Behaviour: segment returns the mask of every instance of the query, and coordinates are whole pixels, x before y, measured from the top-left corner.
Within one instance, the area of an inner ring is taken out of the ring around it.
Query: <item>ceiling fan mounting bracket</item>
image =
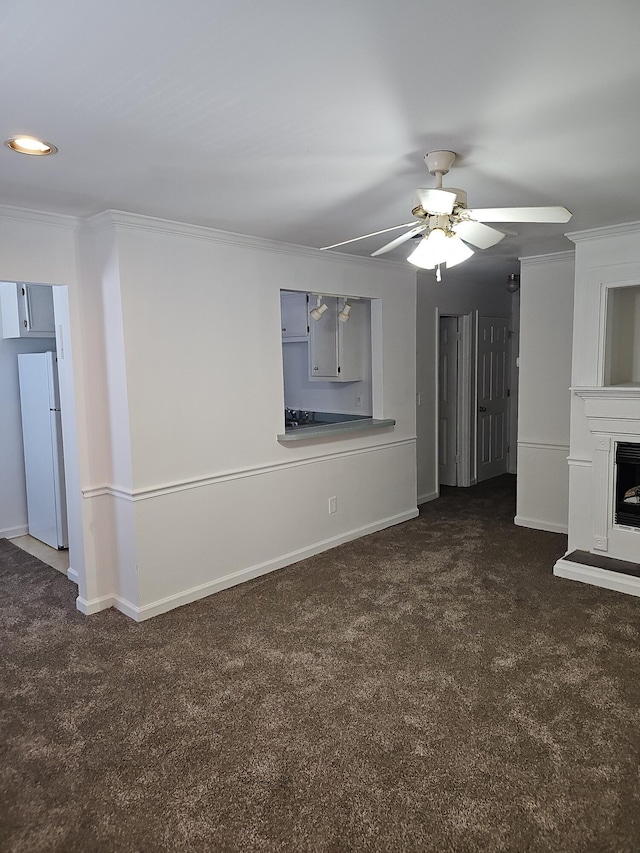
[[[456,158],[456,153],[449,151],[434,151],[424,155],[424,160],[430,173],[434,176],[438,174],[443,175],[448,173]]]

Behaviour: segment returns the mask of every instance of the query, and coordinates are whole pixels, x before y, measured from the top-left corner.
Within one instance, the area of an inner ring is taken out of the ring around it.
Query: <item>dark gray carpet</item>
[[[513,527],[514,479],[503,477],[469,490],[447,490],[441,499],[423,507],[420,517],[139,625],[112,610],[87,618],[74,610],[75,586],[5,540],[0,541],[0,604],[1,666],[0,847],[3,851],[582,851],[640,851],[640,599],[551,577],[552,564],[565,551],[565,537]]]

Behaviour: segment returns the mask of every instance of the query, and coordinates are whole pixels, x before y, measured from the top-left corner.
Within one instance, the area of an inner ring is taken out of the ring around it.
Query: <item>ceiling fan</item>
[[[424,159],[430,173],[436,177],[436,188],[421,188],[417,190],[418,205],[412,209],[413,221],[321,248],[332,249],[374,236],[403,228],[408,230],[370,255],[375,257],[390,251],[411,238],[419,238],[418,245],[406,259],[418,267],[437,270],[436,277],[440,282],[440,265],[445,264],[448,269],[466,260],[474,254],[468,243],[479,249],[486,249],[500,242],[507,234],[484,223],[528,222],[533,223],[563,223],[569,221],[572,214],[564,207],[467,208],[467,193],[459,188],[442,188],[442,176],[448,173],[457,155],[450,151],[435,151],[425,155]]]

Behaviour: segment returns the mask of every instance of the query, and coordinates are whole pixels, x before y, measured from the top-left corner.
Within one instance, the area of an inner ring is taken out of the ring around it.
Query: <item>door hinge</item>
[[[510,397],[510,389],[507,389],[506,394],[507,397]]]

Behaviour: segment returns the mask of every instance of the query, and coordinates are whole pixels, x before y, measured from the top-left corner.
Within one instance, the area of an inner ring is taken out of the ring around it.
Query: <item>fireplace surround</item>
[[[569,536],[570,552],[555,564],[554,575],[582,581],[640,596],[640,512],[633,511],[634,522],[619,517],[619,448],[623,447],[624,483],[629,483],[624,491],[639,483],[630,484],[640,463],[640,387],[592,387],[572,389],[575,395],[582,400],[592,444],[590,464],[585,465],[584,460],[569,456],[570,471],[574,476],[570,488],[570,523]],[[589,535],[579,534],[572,539],[572,519],[579,512],[588,519]],[[570,558],[573,552],[602,556],[602,561],[591,559],[588,568],[581,557],[578,563]],[[585,476],[590,471],[589,487],[584,489]]]
[[[640,484],[640,221],[623,225],[566,235],[576,243],[569,467],[569,550],[554,566],[555,575],[640,596],[640,505],[625,499],[625,494]]]

